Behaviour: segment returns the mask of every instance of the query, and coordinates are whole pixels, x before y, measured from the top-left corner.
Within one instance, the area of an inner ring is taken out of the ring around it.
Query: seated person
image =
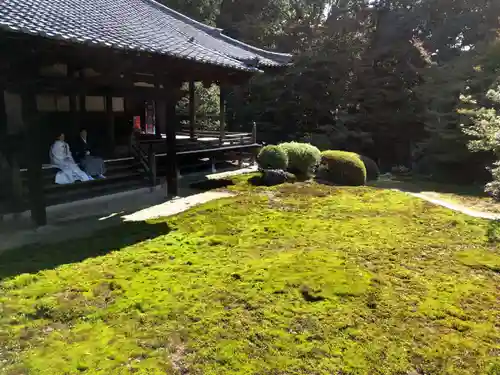
[[[51,164],[60,169],[60,170],[56,175],[55,184],[68,184],[73,183],[76,181],[88,181],[93,179],[79,168],[72,156],[69,146],[65,141],[65,137],[64,133],[60,133],[56,140],[51,147],[50,152],[50,156]]]
[[[80,165],[85,172],[89,175],[93,177],[101,178],[105,178],[105,166],[104,161],[102,158],[92,155],[91,154],[91,149],[88,142],[87,133],[86,129],[81,129],[79,137],[75,143],[74,150],[75,159]]]

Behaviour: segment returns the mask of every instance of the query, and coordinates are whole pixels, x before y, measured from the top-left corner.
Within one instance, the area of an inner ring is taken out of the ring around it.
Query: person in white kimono
[[[71,153],[68,143],[65,142],[65,137],[64,133],[61,133],[51,147],[50,152],[50,156],[51,164],[61,170],[56,174],[55,183],[58,184],[70,184],[76,181],[89,181],[93,179],[80,169],[74,160]]]

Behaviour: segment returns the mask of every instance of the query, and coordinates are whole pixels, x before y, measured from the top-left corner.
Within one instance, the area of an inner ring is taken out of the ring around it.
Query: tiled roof
[[[291,61],[291,55],[265,51],[230,38],[222,34],[220,29],[207,26],[177,12],[152,0],[0,0],[0,28],[50,38],[110,47],[111,48],[144,51],[242,70],[254,71],[259,67],[288,65]]]

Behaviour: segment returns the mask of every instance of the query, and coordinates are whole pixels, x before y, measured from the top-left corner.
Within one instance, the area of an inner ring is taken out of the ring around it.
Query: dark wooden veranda
[[[191,154],[207,154],[223,151],[235,151],[240,153],[257,145],[255,129],[240,133],[227,133],[224,127],[224,87],[243,84],[254,74],[265,68],[276,68],[290,63],[290,55],[273,53],[255,48],[226,37],[219,30],[203,25],[153,1],[126,0],[66,1],[32,0],[24,6],[15,0],[5,0],[0,5],[0,92],[4,93],[4,100],[0,100],[0,152],[8,162],[12,174],[11,199],[19,195],[20,173],[25,167],[29,208],[37,225],[45,225],[47,200],[45,194],[44,167],[48,150],[46,140],[50,131],[47,116],[43,111],[43,98],[52,97],[65,108],[63,132],[75,135],[80,127],[88,127],[92,122],[88,98],[100,98],[103,102],[103,124],[98,131],[111,151],[115,149],[117,129],[124,120],[127,127],[135,105],[149,101],[154,102],[156,116],[155,135],[130,134],[131,157],[135,158],[155,184],[157,170],[166,174],[167,195],[177,195],[178,159]],[[220,130],[205,134],[197,129],[194,103],[194,82],[201,82],[205,85],[218,84],[221,88]],[[190,102],[187,127],[182,127],[176,105],[185,92],[181,87],[188,82]],[[9,117],[10,110],[7,95],[16,96],[21,107],[20,126],[13,127]],[[121,116],[114,111],[117,101],[123,108]],[[48,68],[60,67],[57,75]]]

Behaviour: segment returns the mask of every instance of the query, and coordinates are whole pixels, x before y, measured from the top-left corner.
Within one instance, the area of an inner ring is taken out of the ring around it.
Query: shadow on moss
[[[158,223],[152,224],[145,222],[124,222],[117,226],[102,230],[88,238],[76,241],[72,240],[63,242],[49,246],[45,245],[36,245],[10,250],[0,254],[0,280],[26,273],[35,273],[44,270],[53,269],[61,265],[81,262],[86,259],[102,256],[114,251],[164,235],[170,232],[169,226],[165,223]]]

